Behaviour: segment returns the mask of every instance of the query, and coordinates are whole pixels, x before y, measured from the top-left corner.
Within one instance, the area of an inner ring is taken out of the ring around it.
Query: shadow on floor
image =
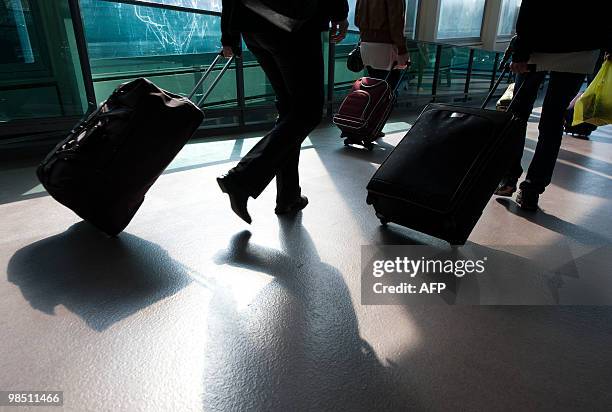
[[[526,220],[550,230],[573,239],[584,244],[608,244],[612,242],[612,238],[607,238],[597,233],[591,231],[581,226],[563,220],[540,209],[536,212],[522,210],[512,199],[497,197],[496,202],[505,207],[507,211]]]
[[[80,317],[94,330],[101,331],[153,304],[176,293],[191,282],[188,272],[181,264],[171,259],[167,252],[159,246],[127,233],[116,239],[108,238],[86,223],[82,222],[74,225],[65,232],[34,243],[16,252],[10,260],[8,266],[8,280],[18,286],[33,308],[52,315],[56,306],[62,305]]]
[[[578,165],[598,172],[604,174],[612,175],[612,161],[605,161],[569,150],[565,149],[561,147],[559,152],[558,159],[573,163]],[[526,139],[526,147],[535,150],[538,142],[531,139]]]
[[[380,164],[384,161],[394,148],[394,146],[386,142],[382,139],[378,139],[374,144],[373,150],[371,151],[359,146],[345,146],[335,151],[339,155],[354,158],[360,160],[366,161],[371,163]]]
[[[383,365],[367,342],[361,339],[358,322],[348,288],[337,269],[322,261],[307,231],[302,225],[300,213],[295,220],[279,219],[282,251],[249,243],[251,232],[242,232],[233,237],[227,249],[217,256],[216,262],[242,268],[272,276],[273,280],[259,292],[256,298],[243,313],[238,313],[222,293],[215,293],[210,309],[222,312],[210,326],[209,365],[204,384],[204,410],[385,410],[392,411],[415,407],[415,401],[409,399],[410,393],[399,390],[395,368]]]
[[[612,356],[609,327],[612,321],[612,308],[591,306],[544,307],[540,306],[456,306],[435,308],[425,305],[403,307],[415,323],[425,326],[419,329],[425,344],[401,354],[397,362],[399,368],[411,370],[411,376],[418,378],[416,394],[427,401],[427,410],[444,411],[456,409],[459,404],[462,410],[484,411],[495,410],[598,410],[612,402],[612,392],[607,389],[612,376],[611,362]]]
[[[21,201],[41,197],[48,196],[47,192],[43,188],[41,192],[37,189],[34,193],[28,193],[39,186],[40,183],[36,175],[36,167],[25,167],[16,169],[4,168],[0,169],[0,205],[17,201]]]

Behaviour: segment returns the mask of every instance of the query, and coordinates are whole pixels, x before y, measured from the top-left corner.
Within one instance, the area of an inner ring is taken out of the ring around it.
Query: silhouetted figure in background
[[[516,97],[512,110],[525,121],[525,129],[540,87],[546,75],[550,77],[539,123],[538,143],[525,180],[521,184],[516,200],[523,210],[537,210],[539,197],[550,183],[561,143],[565,110],[579,90],[587,74],[592,73],[601,49],[609,50],[612,46],[612,28],[610,24],[610,1],[586,0],[578,3],[570,2],[547,2],[539,0],[523,0],[516,25],[516,38],[513,44],[511,70],[518,74],[515,89]],[[511,196],[516,191],[518,181],[523,171],[521,164],[525,133],[519,152],[510,154],[514,159],[508,174],[502,181],[496,191],[497,196]],[[535,72],[530,72],[530,67],[535,66]]]
[[[406,68],[410,61],[410,57],[408,52],[404,33],[406,8],[404,0],[357,0],[355,15],[355,24],[360,30],[360,48],[362,59],[370,77],[385,79],[389,75],[388,81],[391,87],[395,87],[401,78],[401,70]]]
[[[260,64],[275,91],[279,118],[274,128],[255,145],[234,168],[217,180],[222,190],[229,195],[232,208],[236,214],[248,223],[252,221],[247,209],[248,197],[257,198],[275,176],[277,184],[276,214],[292,213],[302,209],[307,205],[308,199],[302,195],[299,183],[298,165],[301,143],[320,122],[324,103],[324,66],[322,52],[321,31],[329,30],[330,21],[332,22],[331,41],[338,42],[345,37],[348,27],[348,4],[346,0],[330,0],[318,2],[315,13],[296,30],[291,32],[284,30],[249,9],[240,0],[224,0],[222,12],[222,37],[223,53],[226,58],[239,53],[241,37]]]

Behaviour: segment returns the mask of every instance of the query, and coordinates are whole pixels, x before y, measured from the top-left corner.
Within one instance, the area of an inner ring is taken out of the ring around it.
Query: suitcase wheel
[[[364,147],[369,151],[371,151],[375,148],[374,147],[373,143],[369,142],[370,143],[364,143]]]
[[[351,144],[349,140],[350,139],[345,139],[343,143],[344,143],[344,146],[349,146]]]

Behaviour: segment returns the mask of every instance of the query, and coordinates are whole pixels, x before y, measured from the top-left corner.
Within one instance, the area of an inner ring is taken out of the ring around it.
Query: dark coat
[[[532,52],[563,53],[602,49],[608,51],[612,49],[612,0],[583,0],[579,1],[557,0],[523,0],[521,6],[516,26],[517,37],[514,45],[513,62],[527,62]]]
[[[355,25],[359,28],[361,41],[368,42],[396,44],[400,55],[407,53],[406,40],[404,35],[405,23],[405,10],[406,12],[405,0],[357,0],[355,11]]]
[[[250,10],[243,5],[241,0],[222,0],[222,14],[221,25],[222,37],[221,41],[224,46],[229,46],[237,50],[240,44],[240,33],[275,33],[281,30],[260,16]],[[341,21],[347,18],[348,14],[348,4],[347,0],[322,0],[318,2],[318,11],[312,19],[305,23],[301,30],[314,30],[323,31],[328,30],[330,21]],[[280,31],[279,35],[284,34]]]

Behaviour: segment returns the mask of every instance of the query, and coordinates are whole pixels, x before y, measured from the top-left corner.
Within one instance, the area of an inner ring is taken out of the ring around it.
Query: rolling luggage
[[[447,241],[455,245],[461,245],[465,243],[497,186],[509,168],[512,151],[521,150],[521,121],[509,111],[503,112],[484,109],[507,70],[507,66],[480,108],[472,108],[443,104],[428,104],[412,127],[375,173],[367,187],[367,203],[372,205],[382,224],[393,222]]]
[[[379,136],[390,115],[392,109],[396,101],[396,91],[401,83],[406,70],[403,70],[400,78],[395,88],[391,88],[386,79],[378,79],[370,77],[362,77],[355,82],[350,92],[344,100],[333,118],[333,122],[341,131],[341,137],[345,138],[344,145],[355,144],[362,145],[369,150],[373,150],[373,143]]]
[[[108,235],[115,236],[127,226],[143,202],[146,194],[149,189],[200,125],[204,117],[202,111],[187,98],[162,90],[146,79],[140,78],[119,86],[99,108],[79,123],[46,157],[37,169],[38,179],[53,198]],[[220,58],[218,55],[203,77],[208,75]],[[215,80],[213,88],[230,63],[230,59]],[[198,104],[208,95],[210,90]]]

